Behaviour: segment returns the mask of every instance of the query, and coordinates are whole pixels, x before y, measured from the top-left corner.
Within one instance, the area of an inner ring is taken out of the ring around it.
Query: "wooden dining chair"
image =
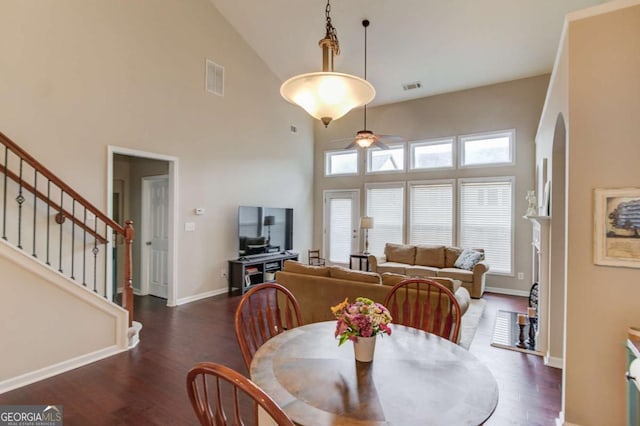
[[[458,341],[461,321],[461,310],[455,295],[445,286],[437,282],[426,279],[411,278],[401,281],[390,290],[385,299],[384,304],[389,310],[394,323],[420,329],[447,339],[455,343]]]
[[[278,426],[293,426],[293,422],[283,410],[258,386],[249,379],[229,367],[210,362],[200,362],[190,369],[187,375],[187,390],[193,408],[199,421],[202,426],[213,426],[240,425],[247,424],[246,420],[252,419],[250,424],[258,425],[258,407],[260,407],[275,421]]]
[[[273,337],[288,329],[294,328],[303,324],[299,306],[297,301],[293,295],[288,289],[277,283],[273,282],[253,286],[242,298],[235,313],[235,327],[236,335],[247,369],[249,369],[253,356],[260,346]]]
[[[325,259],[321,257],[320,256],[320,250],[318,249],[312,249],[308,250],[308,259],[309,265],[320,266],[324,266],[325,264]]]

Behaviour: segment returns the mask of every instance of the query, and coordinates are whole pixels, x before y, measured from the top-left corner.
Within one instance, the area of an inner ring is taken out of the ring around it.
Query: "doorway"
[[[360,215],[360,190],[341,190],[339,191],[324,191],[324,220],[323,245],[325,257],[329,263],[336,264],[341,264],[348,265],[351,253],[358,252],[359,244],[358,222]]]
[[[176,157],[109,146],[107,190],[109,194],[107,212],[112,218],[119,215],[113,208],[120,209],[120,224],[131,218],[136,233],[132,247],[132,275],[134,293],[138,295],[152,295],[165,298],[167,306],[176,306],[178,293],[177,266],[177,246],[176,242],[177,218],[176,204],[177,196],[177,175],[178,159]],[[116,239],[113,243],[114,253],[114,263],[124,265],[124,242]],[[112,270],[113,278],[120,286],[123,281],[121,269],[114,266]]]

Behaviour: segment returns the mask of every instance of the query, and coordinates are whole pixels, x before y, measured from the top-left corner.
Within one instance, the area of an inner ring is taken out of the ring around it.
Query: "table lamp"
[[[263,225],[267,227],[268,228],[268,232],[267,245],[270,246],[270,229],[272,225],[275,225],[275,216],[271,215],[268,215],[264,217],[264,221]]]
[[[368,249],[368,230],[373,228],[374,222],[374,218],[372,217],[364,216],[360,218],[360,229],[364,230],[365,239],[365,243],[364,250],[363,254],[369,254]]]

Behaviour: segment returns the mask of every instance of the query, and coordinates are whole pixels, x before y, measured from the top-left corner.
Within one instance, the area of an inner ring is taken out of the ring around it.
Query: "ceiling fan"
[[[356,133],[355,138],[347,138],[338,140],[333,142],[346,141],[351,140],[351,143],[344,149],[350,149],[354,147],[368,148],[372,146],[375,146],[382,149],[390,149],[386,143],[399,142],[404,142],[405,138],[399,136],[376,134],[372,131],[367,129],[367,106],[365,103],[363,112],[364,116],[364,123],[363,130],[360,130]],[[370,24],[369,20],[366,19],[361,22],[364,28],[365,37],[364,56],[364,78],[366,81],[367,75],[367,28]]]

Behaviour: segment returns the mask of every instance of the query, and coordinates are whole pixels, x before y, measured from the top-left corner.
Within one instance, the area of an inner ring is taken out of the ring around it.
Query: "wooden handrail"
[[[27,163],[66,193],[85,207],[98,218],[112,228],[119,234],[125,236],[125,231],[123,227],[108,217],[92,204],[60,179],[34,158],[0,131],[0,141],[19,157]]]
[[[38,191],[31,185],[23,180],[21,180],[19,176],[5,167],[6,166],[0,164],[0,172],[4,173],[15,182],[21,184],[26,189],[32,193],[35,193],[38,198],[46,203],[61,214],[66,218],[70,218],[74,223],[98,240],[102,244],[106,244],[108,236],[103,236],[99,234],[77,218],[73,216],[73,214],[62,208],[55,202],[39,191]]]
[[[114,221],[65,183],[48,169],[0,131],[0,143],[5,144],[5,154],[10,149],[20,160],[25,162],[32,167],[35,171],[43,176],[58,187],[61,191],[85,208],[85,218],[87,210],[95,216],[95,221],[100,220],[117,233],[123,236],[125,240],[125,257],[122,305],[129,313],[129,326],[131,327],[133,319],[134,305],[132,281],[132,245],[135,234],[132,221],[127,221],[124,227]],[[74,223],[104,244],[108,242],[109,235],[101,236],[95,231],[88,228],[86,224],[52,200],[46,195],[37,190],[35,186],[28,183],[17,174],[9,170],[6,163],[0,166],[0,171],[5,174],[5,184],[8,177],[17,183],[53,208],[58,214],[65,218],[70,218]]]

